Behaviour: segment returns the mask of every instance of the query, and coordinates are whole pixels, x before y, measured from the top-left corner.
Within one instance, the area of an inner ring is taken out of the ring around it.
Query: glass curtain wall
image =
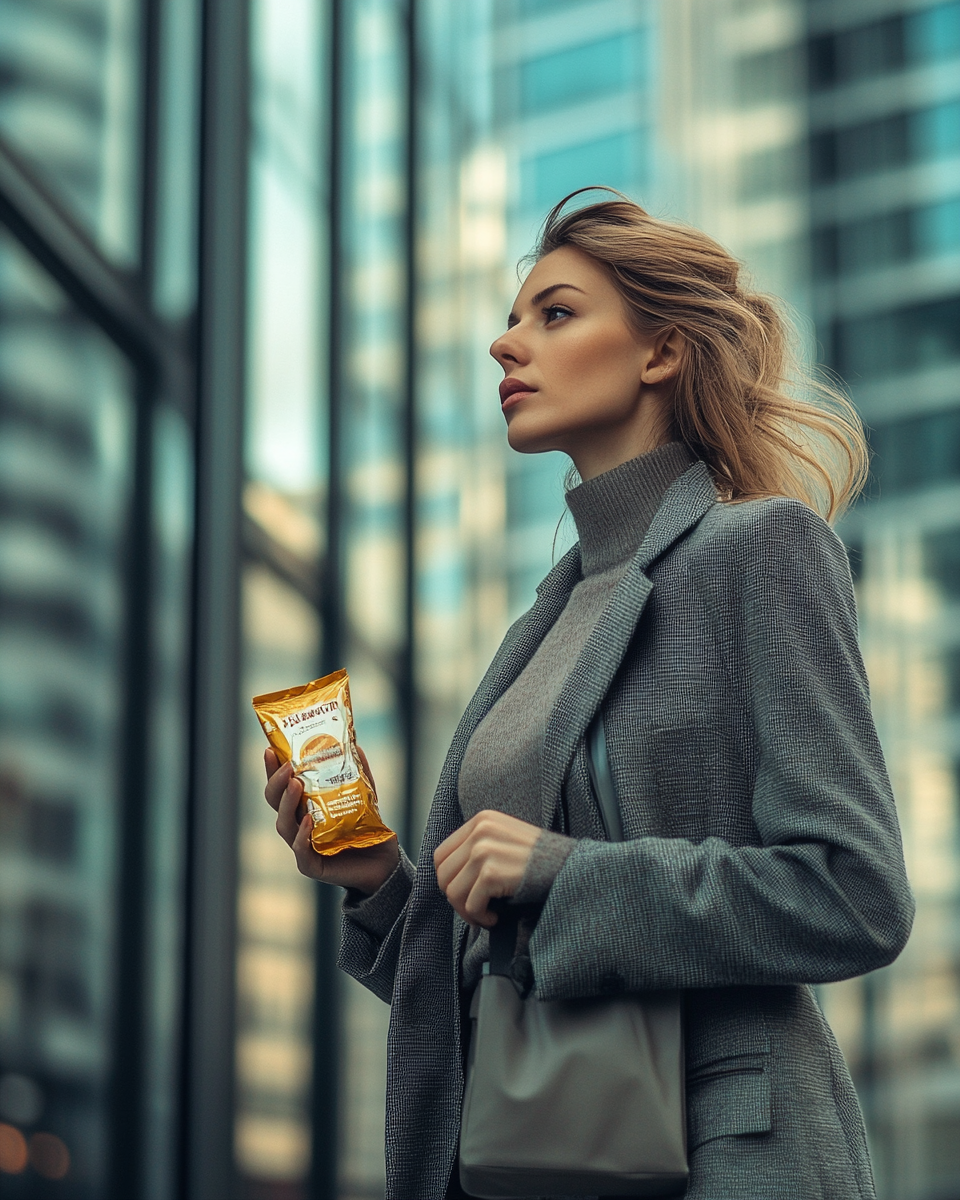
[[[279,5],[259,0],[252,7],[250,47],[252,59],[249,245],[249,335],[244,504],[247,552],[242,577],[243,633],[240,872],[238,889],[236,1158],[244,1195],[251,1199],[307,1196],[312,1147],[311,1090],[316,885],[299,875],[291,853],[276,834],[274,815],[264,801],[263,735],[249,702],[252,696],[305,682],[321,674],[321,643],[317,562],[323,551],[324,470],[322,420],[325,409],[324,268],[326,229],[325,134],[320,120],[324,102],[326,9],[307,0]]]
[[[193,521],[192,450],[187,360],[175,330],[152,314],[146,297],[161,277],[190,280],[194,221],[192,144],[171,137],[196,120],[196,69],[187,50],[196,43],[196,12],[179,0],[163,15],[131,2],[30,5],[0,4],[0,469],[0,1184],[10,1196],[168,1196],[174,1189],[186,801],[188,594]],[[177,100],[168,104],[152,83],[172,21],[179,24],[178,60],[162,59]],[[193,305],[192,283],[168,290],[168,313],[179,317]],[[162,194],[144,202],[147,179],[163,182]],[[155,147],[161,136],[169,140],[161,163]]]
[[[644,0],[589,0],[557,6],[537,0],[498,0],[494,11],[493,62],[496,130],[506,156],[506,201],[508,226],[505,269],[508,308],[518,287],[516,264],[533,249],[539,227],[550,208],[573,189],[605,184],[648,204],[658,177],[656,148],[658,5]],[[567,460],[554,454],[507,458],[508,589],[510,614],[515,618],[532,603],[537,585],[555,561],[577,537],[562,500]]]
[[[906,1200],[956,1195],[960,1189],[960,994],[958,984],[960,801],[956,720],[960,528],[960,234],[960,3],[887,4],[874,15],[852,4],[811,4],[808,50],[815,316],[831,363],[848,381],[869,429],[874,456],[869,498],[844,525],[844,536],[855,551],[863,644],[873,685],[874,707],[900,807],[910,873],[918,903],[916,926],[905,954],[887,970],[829,990],[828,1009],[842,1031],[870,1122],[882,1196]]]
[[[94,1195],[107,1177],[117,933],[118,845],[123,797],[124,539],[131,509],[135,377],[127,361],[8,236],[0,244],[0,475],[3,492],[0,540],[3,757],[0,857],[3,933],[0,1106],[31,1148],[30,1167],[11,1181],[11,1194],[29,1194],[29,1171],[63,1182],[69,1195]]]
[[[160,5],[112,0],[35,4],[3,0],[0,11],[0,744],[0,1190],[11,1197],[137,1200],[189,1194],[178,1135],[186,1113],[180,1060],[186,987],[199,994],[185,963],[185,898],[191,851],[191,720],[199,713],[191,672],[196,457],[194,373],[206,356],[184,332],[195,317],[198,289],[199,7],[189,0]]]

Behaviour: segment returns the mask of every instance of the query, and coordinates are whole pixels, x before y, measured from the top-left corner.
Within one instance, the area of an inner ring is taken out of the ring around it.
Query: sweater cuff
[[[520,883],[512,899],[513,904],[544,903],[557,876],[576,844],[576,839],[544,829],[533,847]]]
[[[401,847],[399,861],[393,872],[373,894],[367,895],[357,889],[348,888],[342,904],[343,914],[381,942],[385,938],[402,912],[411,890],[416,873],[416,869]]]

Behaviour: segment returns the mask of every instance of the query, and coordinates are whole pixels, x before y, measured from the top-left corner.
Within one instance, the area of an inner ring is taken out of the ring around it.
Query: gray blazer
[[[860,1111],[846,1066],[808,985],[852,977],[890,963],[904,947],[914,917],[893,798],[870,709],[868,684],[859,648],[851,575],[842,542],[820,517],[799,501],[779,499],[719,504],[708,467],[699,460],[669,487],[649,530],[559,696],[547,727],[541,795],[541,824],[555,827],[561,804],[592,805],[583,734],[601,704],[627,842],[580,841],[557,876],[529,946],[538,996],[544,1000],[666,987],[686,989],[690,1200],[872,1198],[874,1188]],[[546,576],[531,610],[510,629],[462,719],[442,770],[416,870],[391,882],[394,911],[380,930],[346,916],[340,965],[392,1006],[388,1051],[386,1152],[388,1200],[441,1200],[456,1157],[462,1082],[457,949],[465,929],[438,888],[431,853],[462,821],[456,785],[466,744],[474,728],[526,664],[580,576],[577,546]]]

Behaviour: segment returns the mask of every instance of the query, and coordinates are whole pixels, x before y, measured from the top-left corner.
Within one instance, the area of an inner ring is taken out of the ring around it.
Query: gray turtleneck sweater
[[[496,809],[535,825],[540,821],[541,760],[548,718],[571,671],[628,564],[639,547],[668,486],[697,459],[683,442],[671,442],[587,481],[570,491],[566,498],[578,529],[583,577],[572,590],[566,606],[522,672],[483,719],[470,738],[459,775],[459,800],[466,820],[484,809]],[[569,812],[569,837],[545,830],[536,843],[519,888],[512,899],[516,903],[542,902],[578,837],[604,837],[597,813]],[[487,935],[474,932],[463,961],[463,983],[467,987],[477,979],[488,956]]]
[[[582,577],[572,591],[566,606],[522,672],[477,727],[468,743],[459,777],[459,800],[466,820],[485,808],[498,810],[538,825],[542,752],[547,722],[565,681],[633,555],[639,547],[669,485],[697,460],[693,453],[683,442],[670,442],[572,488],[566,499],[577,526],[581,550]],[[536,842],[514,903],[542,902],[578,837],[604,837],[598,813],[570,811],[568,837],[545,829]],[[348,891],[344,906],[346,914],[376,936],[386,936],[407,895],[414,870],[404,855],[395,872],[372,897]],[[463,985],[470,986],[478,979],[488,955],[487,931],[472,930],[462,967]]]

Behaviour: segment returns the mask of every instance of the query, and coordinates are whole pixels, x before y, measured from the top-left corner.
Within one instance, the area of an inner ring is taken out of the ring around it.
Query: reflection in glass
[[[597,41],[581,42],[569,48],[528,60],[520,66],[520,110],[523,114],[554,109],[613,91],[619,91],[640,82],[644,58],[636,32],[618,34]]]
[[[140,67],[139,63],[140,5],[133,0],[48,0],[44,3],[28,3],[23,0],[0,0],[0,133],[24,155],[111,257],[130,263],[137,258]]]
[[[57,1195],[77,1200],[102,1196],[106,1131],[105,1084],[110,1065],[119,747],[122,540],[128,503],[131,381],[123,361],[103,337],[70,310],[52,284],[6,239],[0,243],[0,784],[0,1117],[29,1136],[38,1131],[62,1139],[71,1161]]]
[[[245,520],[264,556],[247,564],[243,578],[243,644],[240,841],[238,924],[235,1152],[243,1200],[305,1199],[311,1156],[311,1089],[316,885],[298,874],[292,854],[275,832],[275,816],[263,800],[265,739],[250,706],[251,696],[306,682],[320,674],[321,634],[313,583],[323,546],[320,522],[323,412],[322,269],[325,222],[321,111],[323,11],[310,0],[256,0],[251,9],[252,83],[249,246],[249,336],[244,505]],[[278,560],[300,585],[299,589],[270,566]]]
[[[862,645],[871,686],[871,700],[896,796],[910,875],[918,905],[913,934],[901,958],[881,972],[822,989],[823,1004],[854,1073],[871,1132],[880,1196],[919,1200],[955,1194],[960,1182],[960,1093],[956,1085],[960,1068],[960,967],[956,939],[960,820],[955,723],[960,677],[952,612],[960,601],[960,529],[944,524],[942,504],[891,517],[892,508],[865,512],[863,565],[857,585]]]
[[[245,572],[243,594],[245,646],[242,709],[244,715],[241,772],[240,890],[238,900],[237,1112],[235,1130],[237,1165],[242,1176],[244,1200],[264,1200],[275,1195],[300,1200],[310,1163],[309,1095],[312,1054],[310,1019],[313,1001],[313,946],[316,885],[299,874],[290,851],[275,832],[275,816],[264,801],[263,735],[248,702],[252,696],[314,678],[319,654],[319,628],[316,610],[264,567],[251,565]]]
[[[872,378],[943,365],[960,359],[960,298],[951,297],[865,317],[857,317],[837,322],[835,329],[835,357],[837,368],[847,379]]]
[[[183,416],[162,404],[154,415],[153,514],[155,560],[154,593],[153,694],[151,698],[151,789],[143,868],[148,926],[146,1103],[144,1180],[148,1200],[165,1200],[174,1193],[176,1158],[179,1023],[182,980],[181,963],[188,757],[187,721],[189,712],[190,576],[193,518],[193,452],[191,431]]]
[[[892,422],[870,431],[870,440],[873,451],[872,471],[879,484],[881,498],[909,489],[937,486],[960,480],[960,411],[948,410]]]

